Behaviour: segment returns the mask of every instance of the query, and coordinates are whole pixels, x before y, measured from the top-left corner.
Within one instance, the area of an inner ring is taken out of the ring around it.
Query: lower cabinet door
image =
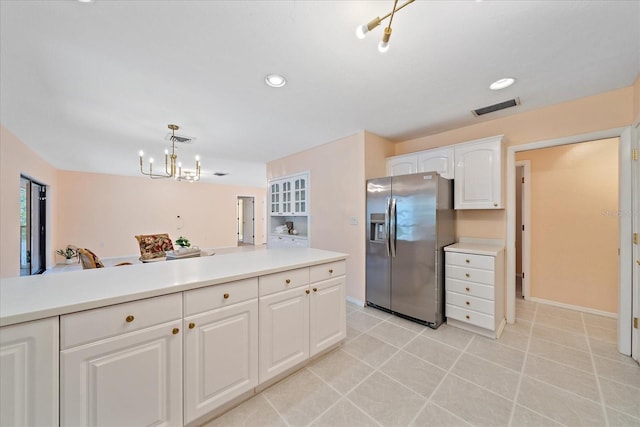
[[[259,301],[259,327],[260,331],[259,340],[259,352],[260,356],[259,379],[261,383],[308,359],[309,355],[309,289],[307,285],[262,297]]]
[[[346,308],[345,285],[345,276],[311,284],[310,307],[310,357],[341,341],[346,337]]]
[[[184,394],[185,424],[195,420],[254,387],[258,384],[258,299],[251,300],[192,316],[184,319],[185,341],[184,377],[185,383]]]
[[[12,325],[0,328],[0,426],[5,427],[34,426],[58,426],[58,390],[59,326],[58,317],[46,319]]]
[[[61,380],[60,384],[61,406],[60,420],[62,426],[183,426],[182,411],[182,344],[181,319],[171,322],[62,351],[60,355]]]

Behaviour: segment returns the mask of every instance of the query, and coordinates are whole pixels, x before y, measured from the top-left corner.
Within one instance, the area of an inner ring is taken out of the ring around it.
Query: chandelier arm
[[[394,16],[396,11],[398,0],[395,0],[393,9],[391,13],[390,20],[388,26],[388,28],[391,28],[392,23],[393,19]]]
[[[378,18],[378,22],[380,23],[391,16],[396,12],[397,12],[415,1],[416,0],[409,0],[400,6],[396,8],[397,2],[397,0],[394,4],[394,9],[390,12],[385,15],[381,18]],[[388,24],[391,25],[391,22]]]

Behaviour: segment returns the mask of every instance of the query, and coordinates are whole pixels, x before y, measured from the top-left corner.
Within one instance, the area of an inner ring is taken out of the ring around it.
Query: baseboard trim
[[[365,304],[364,302],[353,297],[347,296],[346,298],[347,302],[363,307],[365,306]]]
[[[605,317],[617,319],[619,314],[590,308],[558,302],[535,297],[529,297],[528,300],[539,303],[558,307],[591,314],[597,315]]]

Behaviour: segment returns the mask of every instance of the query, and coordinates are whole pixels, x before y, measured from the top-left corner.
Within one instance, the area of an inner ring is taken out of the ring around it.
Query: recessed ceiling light
[[[268,86],[279,88],[277,87],[282,87],[286,84],[286,80],[283,76],[276,74],[270,74],[265,77],[265,81]]]
[[[77,0],[78,2],[85,3],[91,3],[95,0]]]
[[[514,84],[516,79],[512,78],[502,78],[492,83],[489,88],[492,90],[499,90],[504,89]]]

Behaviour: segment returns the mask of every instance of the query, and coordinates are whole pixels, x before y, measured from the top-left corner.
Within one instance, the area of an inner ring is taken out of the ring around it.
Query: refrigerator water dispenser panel
[[[369,241],[383,243],[386,241],[385,218],[385,213],[371,213],[370,216],[370,230]]]

